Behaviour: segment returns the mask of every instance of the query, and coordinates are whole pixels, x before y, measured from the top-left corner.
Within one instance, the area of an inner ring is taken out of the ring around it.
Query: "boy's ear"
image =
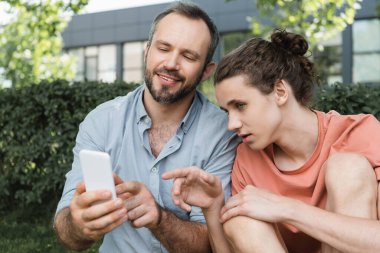
[[[281,79],[276,82],[274,86],[274,93],[276,102],[279,106],[284,105],[287,101],[289,97],[291,90],[290,90],[291,88],[287,82],[285,80]]]
[[[207,80],[213,73],[216,67],[216,63],[211,61],[212,62],[208,63],[202,75],[202,77],[201,81]]]

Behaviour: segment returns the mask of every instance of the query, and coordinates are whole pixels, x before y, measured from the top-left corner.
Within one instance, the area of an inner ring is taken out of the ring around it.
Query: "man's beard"
[[[187,96],[190,93],[194,91],[202,79],[203,71],[199,72],[197,76],[194,81],[187,84],[174,93],[170,93],[170,87],[163,86],[159,91],[153,87],[153,75],[152,71],[149,71],[145,65],[145,76],[144,74],[145,83],[149,91],[156,102],[163,104],[170,104],[175,103]],[[184,81],[185,79],[183,76],[179,75],[178,71],[171,71],[161,68],[155,71],[157,73],[164,73],[171,76],[175,77],[178,81]]]

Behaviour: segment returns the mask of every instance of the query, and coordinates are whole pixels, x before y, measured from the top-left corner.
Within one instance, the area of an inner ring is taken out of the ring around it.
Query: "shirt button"
[[[152,173],[157,173],[158,171],[159,170],[155,167],[154,166],[151,170]]]

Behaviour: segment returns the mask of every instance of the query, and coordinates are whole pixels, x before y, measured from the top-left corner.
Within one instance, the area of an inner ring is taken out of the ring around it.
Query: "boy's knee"
[[[238,231],[241,225],[243,220],[246,217],[242,217],[238,216],[230,219],[223,224],[223,229],[224,233],[230,242],[235,242],[240,239],[242,238],[238,236],[240,233]]]
[[[337,153],[332,155],[331,155],[325,164],[325,181],[328,195],[335,194],[351,197],[356,194],[368,194],[368,197],[373,197],[373,194],[376,194],[376,188],[377,182],[373,168],[367,159],[362,155],[354,153]]]
[[[223,224],[223,229],[226,236],[231,245],[236,252],[283,252],[282,250],[281,244],[273,224],[253,219],[243,216],[238,216],[233,218],[232,218]]]

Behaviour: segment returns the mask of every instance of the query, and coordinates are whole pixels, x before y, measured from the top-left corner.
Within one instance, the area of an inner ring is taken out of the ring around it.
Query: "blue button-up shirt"
[[[140,86],[134,91],[125,96],[116,98],[100,105],[88,114],[81,124],[76,140],[76,144],[73,150],[74,158],[71,171],[66,174],[66,181],[62,197],[58,205],[57,212],[63,208],[68,207],[73,197],[76,186],[83,179],[78,154],[81,149],[87,149],[107,152],[111,157],[113,171],[126,181],[136,181],[143,182],[149,189],[159,204],[184,219],[204,223],[205,220],[200,208],[193,207],[191,212],[186,212],[173,204],[171,197],[172,180],[162,180],[161,175],[167,171],[182,167],[197,166],[220,177],[223,185],[226,196],[230,196],[230,174],[235,155],[235,149],[238,143],[238,137],[227,130],[227,115],[211,103],[201,94],[197,92],[189,109],[178,128],[176,133],[166,144],[157,158],[153,155],[149,144],[148,131],[151,126],[151,120],[146,111],[143,102],[144,86]],[[128,221],[122,225],[106,234],[99,252],[150,252],[168,252],[152,234],[149,229],[145,228],[134,229]]]

